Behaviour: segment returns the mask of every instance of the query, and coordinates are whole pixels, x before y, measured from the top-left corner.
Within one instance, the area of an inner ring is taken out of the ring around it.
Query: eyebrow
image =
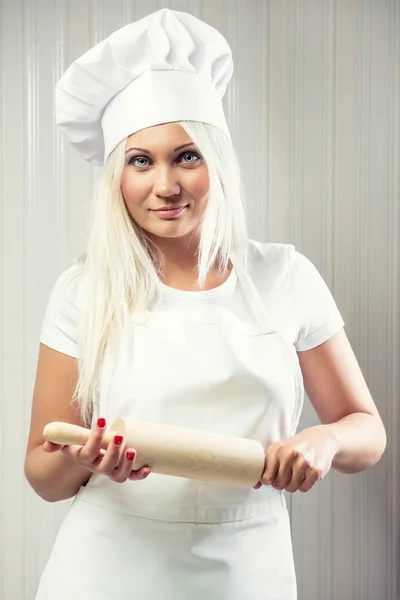
[[[125,154],[133,150],[149,154],[151,154],[151,151],[146,149],[136,147],[132,147],[127,150],[126,150]],[[194,146],[194,144],[195,143],[191,142],[180,146],[174,149],[174,153],[175,152],[185,147],[190,146]]]

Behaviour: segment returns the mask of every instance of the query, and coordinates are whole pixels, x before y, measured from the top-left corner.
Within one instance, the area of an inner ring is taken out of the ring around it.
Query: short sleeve
[[[291,284],[295,313],[298,325],[298,333],[295,345],[297,351],[304,351],[309,350],[325,342],[343,328],[344,322],[333,297],[326,283],[314,265],[304,256],[294,250],[290,254],[290,272]]]
[[[47,346],[64,354],[77,358],[78,354],[77,334],[78,312],[79,282],[77,275],[77,268],[75,264],[62,273],[57,280],[51,292],[46,308],[41,330],[40,342]]]

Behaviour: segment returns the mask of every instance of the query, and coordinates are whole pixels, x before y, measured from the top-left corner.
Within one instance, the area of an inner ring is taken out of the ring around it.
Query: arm
[[[88,481],[91,475],[90,471],[74,462],[62,452],[47,453],[43,448],[44,439],[42,433],[44,426],[48,423],[54,421],[64,421],[78,425],[82,424],[76,407],[70,403],[77,379],[77,362],[75,358],[60,353],[41,344],[34,390],[30,430],[25,459],[25,475],[35,492],[44,499],[50,502],[66,499],[75,496],[81,486]]]
[[[317,413],[323,427],[332,436],[337,448],[332,464],[332,468],[343,473],[356,473],[373,465],[381,458],[386,446],[386,435],[384,427],[345,332],[342,330],[326,342],[310,350],[298,353],[306,392]]]
[[[319,481],[324,478],[331,468],[344,473],[354,473],[365,469],[375,464],[383,454],[386,444],[386,433],[376,407],[372,399],[346,335],[342,330],[327,341],[312,349],[298,353],[306,391],[319,417],[321,424],[313,427],[307,428],[293,436],[271,444],[267,450],[265,461],[266,465],[261,481],[255,486],[256,490],[263,484],[292,493],[296,491],[307,492]]]
[[[60,446],[44,440],[42,433],[45,425],[53,421],[65,421],[69,423],[80,425],[79,411],[71,402],[78,374],[76,359],[49,348],[41,344],[34,393],[30,433],[27,447],[25,463],[25,474],[33,489],[44,499],[50,502],[62,500],[75,496],[82,485],[88,481],[92,473],[105,475],[116,483],[122,483],[128,480],[137,481],[145,479],[150,472],[147,465],[135,471],[134,466],[136,451],[126,447],[123,435],[116,435],[106,450],[102,450],[102,441],[106,428],[105,419],[100,419],[93,427],[89,439],[83,446],[77,445]]]
[[[324,281],[312,263],[298,252],[291,252],[289,264],[290,278],[293,300],[293,309],[297,324],[296,346],[306,392],[318,415],[321,425],[307,428],[293,436],[270,444],[266,454],[266,466],[260,484],[271,485],[279,490],[307,492],[333,468],[344,473],[354,473],[374,465],[380,458],[386,446],[386,435],[384,427],[342,326],[343,322],[332,296]]]

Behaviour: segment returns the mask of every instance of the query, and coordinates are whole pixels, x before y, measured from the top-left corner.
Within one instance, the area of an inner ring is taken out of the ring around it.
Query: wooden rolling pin
[[[132,447],[138,453],[134,464],[135,470],[147,465],[155,473],[200,480],[247,486],[254,486],[261,478],[264,468],[264,449],[258,441],[242,438],[146,422],[135,421],[119,418],[112,425],[110,430],[104,434],[102,448],[106,449],[109,443],[117,433],[124,436],[126,447]],[[56,444],[84,445],[92,432],[88,429],[63,422],[53,422],[45,426],[43,434],[46,439]]]

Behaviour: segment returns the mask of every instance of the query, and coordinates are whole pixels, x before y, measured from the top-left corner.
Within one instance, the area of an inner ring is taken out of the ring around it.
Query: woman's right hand
[[[92,429],[90,437],[84,445],[63,445],[55,444],[46,440],[43,445],[43,449],[47,452],[53,452],[60,451],[80,466],[85,468],[93,473],[106,475],[116,483],[122,483],[128,480],[142,480],[148,476],[150,472],[150,468],[145,466],[138,470],[134,470],[134,463],[136,456],[136,451],[131,448],[125,448],[125,441],[122,435],[116,435],[106,450],[101,448],[103,436],[106,430],[106,422],[104,418],[99,418],[96,425]]]

